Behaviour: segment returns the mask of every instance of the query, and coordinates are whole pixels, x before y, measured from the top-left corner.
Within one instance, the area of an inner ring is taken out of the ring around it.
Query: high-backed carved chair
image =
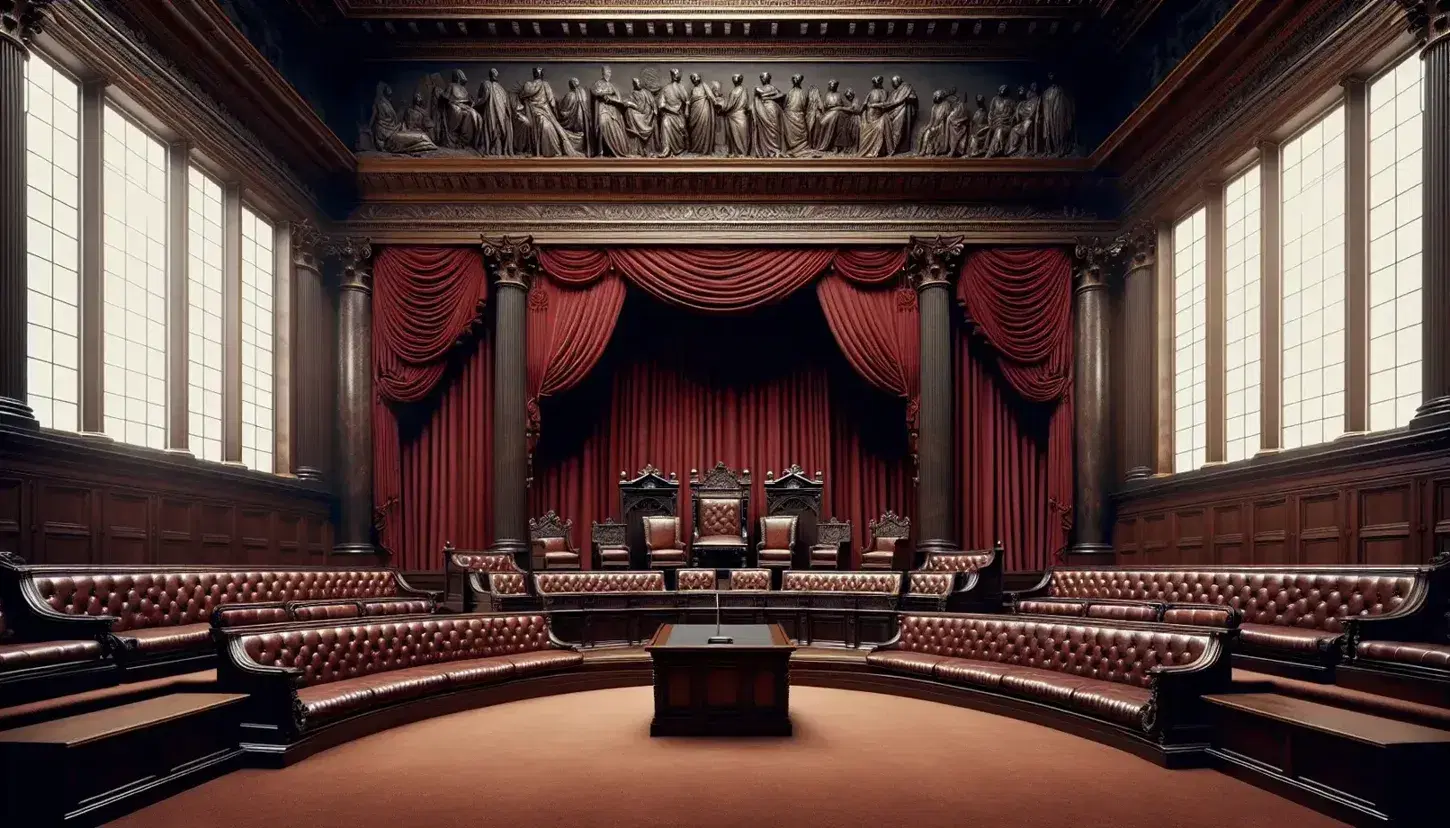
[[[602,522],[592,522],[591,532],[595,561],[599,569],[629,569],[631,564],[629,549],[626,537],[626,525],[610,518]]]
[[[877,519],[868,524],[871,534],[870,547],[861,555],[861,570],[904,570],[908,568],[906,556],[909,552],[910,519],[897,515],[889,509]]]
[[[824,486],[823,471],[814,472],[814,477],[808,476],[799,464],[792,464],[778,475],[768,470],[762,486],[765,500],[763,516],[794,516],[798,518],[796,529],[796,541],[800,549],[806,549],[816,544],[818,538],[817,527],[821,517]]]
[[[544,516],[529,521],[532,564],[532,571],[563,570],[580,570],[580,553],[571,543],[572,520],[560,518],[554,510],[549,510]]]
[[[682,537],[680,518],[673,516],[646,516],[642,520],[649,566],[651,569],[676,570],[689,564],[688,552]]]
[[[745,564],[747,545],[747,519],[751,478],[749,469],[745,469],[738,475],[722,462],[718,462],[702,476],[696,468],[691,470],[690,481],[694,520],[692,547],[698,565],[739,567]]]
[[[757,546],[757,566],[774,570],[792,568],[797,541],[799,519],[793,515],[761,516],[759,540]]]
[[[667,475],[651,464],[646,464],[633,478],[621,470],[618,484],[620,500],[620,519],[626,528],[626,545],[630,553],[630,568],[649,568],[642,518],[649,516],[678,516],[680,482],[676,473],[671,472]]]
[[[847,560],[847,547],[851,540],[852,528],[851,522],[837,520],[833,518],[819,522],[817,526],[817,542],[810,547],[809,569],[838,569],[843,561]]]

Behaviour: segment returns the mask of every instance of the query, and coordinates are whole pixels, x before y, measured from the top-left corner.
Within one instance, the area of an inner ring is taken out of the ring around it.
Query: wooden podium
[[[795,648],[778,624],[716,625],[663,624],[645,647],[653,660],[655,711],[650,730],[651,736],[788,736],[793,732],[789,716],[789,661]],[[710,643],[712,638],[729,638],[731,643]]]

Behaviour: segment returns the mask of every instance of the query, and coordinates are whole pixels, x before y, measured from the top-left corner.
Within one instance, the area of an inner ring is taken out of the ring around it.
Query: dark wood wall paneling
[[[1450,434],[1411,432],[1330,445],[1284,455],[1259,457],[1246,463],[1127,486],[1118,494],[1114,546],[1119,565],[1216,565],[1273,564],[1391,565],[1427,563],[1437,550],[1450,548]]]
[[[330,562],[333,539],[330,496],[323,485],[203,463],[186,456],[171,455],[103,441],[48,432],[30,433],[0,430],[0,549],[17,553],[33,564],[94,564],[323,565]]]

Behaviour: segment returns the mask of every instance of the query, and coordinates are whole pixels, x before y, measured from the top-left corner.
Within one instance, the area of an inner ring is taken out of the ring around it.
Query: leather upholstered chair
[[[675,570],[689,564],[688,553],[681,536],[680,518],[672,516],[646,516],[642,519],[649,567],[653,569]]]
[[[543,517],[529,520],[529,528],[533,571],[580,570],[580,554],[572,544],[569,537],[573,524],[571,519],[561,519],[554,510],[549,510]]]
[[[796,544],[799,520],[795,515],[761,516],[759,541],[757,545],[757,565],[761,567],[787,569],[793,567],[793,555]]]
[[[876,520],[870,522],[871,540],[870,547],[861,555],[861,570],[901,570],[908,569],[905,557],[910,531],[910,519],[897,515],[889,509]]]
[[[718,566],[739,566],[744,565],[747,547],[747,515],[749,508],[750,472],[747,468],[737,475],[722,462],[718,462],[702,476],[696,468],[691,470],[690,481],[694,515],[694,530],[692,540],[692,550],[698,564]]]
[[[817,542],[810,548],[809,569],[838,569],[842,561],[846,559],[846,547],[851,538],[852,526],[850,521],[840,521],[833,518],[817,523]]]
[[[631,565],[630,555],[626,535],[626,525],[610,518],[602,522],[592,522],[591,533],[596,565],[601,569],[629,569]]]

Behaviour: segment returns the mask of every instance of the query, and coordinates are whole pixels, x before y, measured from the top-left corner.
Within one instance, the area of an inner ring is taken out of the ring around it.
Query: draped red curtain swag
[[[853,371],[870,386],[904,400],[909,434],[914,434],[920,365],[916,295],[901,282],[905,248],[681,248],[541,248],[541,272],[530,291],[526,358],[530,439],[538,440],[543,399],[570,390],[590,376],[618,334],[628,284],[665,304],[715,316],[754,312],[773,306],[813,282],[826,327]],[[487,341],[460,355],[454,347],[479,325],[487,290],[481,251],[468,248],[385,248],[375,261],[375,495],[382,541],[406,568],[437,568],[442,541],[478,547],[491,541],[487,503],[491,370]],[[958,470],[963,544],[974,547],[1005,540],[1010,569],[1039,568],[1065,540],[1071,508],[1071,298],[1069,261],[1062,250],[980,250],[966,258],[957,294],[973,336],[958,349]],[[885,508],[910,508],[910,475],[842,419],[843,407],[808,377],[768,390],[713,391],[656,365],[657,370],[620,366],[613,375],[607,420],[621,435],[573,440],[578,462],[557,462],[534,481],[532,507],[561,509],[576,520],[575,542],[587,547],[588,515],[609,516],[617,509],[614,477],[645,462],[665,463],[669,443],[711,454],[713,459],[680,459],[680,471],[718,459],[754,462],[766,456],[730,448],[732,439],[767,443],[813,471],[819,466],[840,494],[840,516],[851,515],[864,538],[866,518]],[[734,437],[687,435],[709,426],[716,410],[732,411],[727,430],[754,418],[796,418],[777,433],[797,435],[782,444],[768,429]],[[671,390],[697,401],[694,414],[669,425],[650,423],[644,405]],[[400,408],[413,418],[400,433],[393,404],[425,401],[435,405]],[[631,447],[626,438],[643,430],[665,441]],[[824,435],[808,436],[810,422],[831,424]],[[478,456],[449,452],[454,442],[471,446]],[[983,494],[983,480],[998,481],[992,493]],[[772,465],[755,463],[757,480]],[[548,458],[557,446],[545,442],[541,449]]]

